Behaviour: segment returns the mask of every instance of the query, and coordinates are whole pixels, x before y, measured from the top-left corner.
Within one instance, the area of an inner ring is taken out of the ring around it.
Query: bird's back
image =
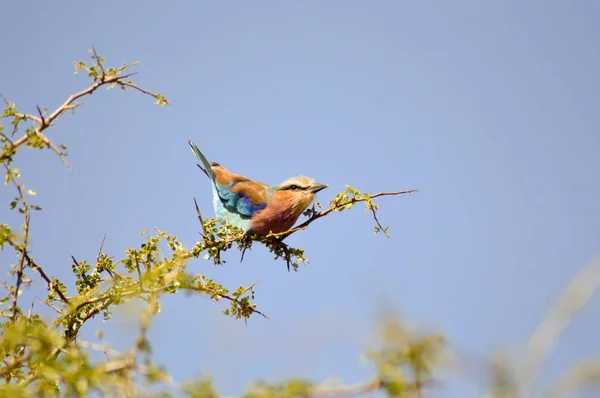
[[[250,218],[267,207],[268,203],[273,199],[273,191],[269,185],[257,181],[253,181],[242,175],[233,173],[228,170],[216,162],[209,162],[208,160],[193,142],[189,139],[189,144],[196,157],[201,161],[202,165],[198,165],[203,172],[213,181],[213,202],[217,218],[228,222],[246,231],[250,229],[251,223]]]
[[[266,208],[273,197],[273,191],[269,185],[249,179],[245,176],[233,173],[217,164],[212,168],[215,174],[214,185],[214,199],[213,201],[217,218],[222,218],[227,220],[231,224],[239,227],[244,230],[249,230],[251,225],[250,219],[256,214]]]

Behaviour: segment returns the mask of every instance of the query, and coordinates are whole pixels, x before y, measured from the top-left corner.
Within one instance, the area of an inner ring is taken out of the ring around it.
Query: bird
[[[278,185],[272,186],[265,183],[252,180],[240,174],[236,174],[228,170],[216,162],[210,162],[190,139],[189,144],[193,153],[200,162],[198,166],[208,177],[212,181],[213,191],[213,202],[216,218],[223,222],[236,226],[246,233],[252,233],[263,236],[285,232],[291,229],[299,217],[313,201],[317,193],[329,186],[326,184],[316,183],[314,179],[304,176],[298,176],[290,178]]]

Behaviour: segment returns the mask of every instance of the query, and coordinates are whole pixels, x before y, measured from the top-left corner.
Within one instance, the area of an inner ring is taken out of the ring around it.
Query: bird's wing
[[[266,207],[269,197],[270,187],[266,184],[250,180],[244,176],[233,173],[229,171],[215,162],[209,162],[207,159],[193,142],[189,139],[189,144],[196,157],[200,160],[202,164],[198,166],[213,182],[220,200],[227,211],[236,213],[245,218],[249,218]]]
[[[240,214],[241,216],[249,218],[266,207],[269,199],[269,186],[266,184],[250,180],[244,176],[232,173],[220,166],[213,167],[216,176],[215,181],[215,186],[222,203],[226,209]]]

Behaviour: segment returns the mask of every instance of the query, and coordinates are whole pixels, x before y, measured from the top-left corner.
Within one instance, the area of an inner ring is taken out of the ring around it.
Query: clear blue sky
[[[419,194],[380,200],[382,222],[391,226],[391,240],[372,234],[372,219],[359,208],[318,221],[310,230],[295,234],[289,242],[305,248],[310,265],[293,274],[258,246],[239,265],[237,253],[228,254],[228,265],[215,269],[204,258],[191,263],[189,269],[209,274],[230,287],[259,280],[255,301],[273,320],[254,317],[247,325],[224,318],[220,307],[202,297],[165,297],[162,310],[150,332],[157,361],[169,367],[178,382],[208,372],[224,394],[240,393],[252,379],[280,380],[293,375],[320,381],[332,375],[353,383],[369,378],[373,371],[359,359],[382,311],[391,308],[414,323],[444,331],[457,349],[469,356],[481,357],[503,349],[520,350],[563,287],[583,265],[600,253],[600,50],[600,3],[591,1],[445,1],[163,2],[49,2],[23,1],[4,4],[0,18],[4,38],[0,54],[0,90],[24,111],[34,112],[36,104],[53,108],[87,84],[85,76],[73,76],[73,61],[87,59],[90,43],[112,64],[141,60],[136,83],[165,94],[173,104],[166,108],[153,107],[151,99],[132,92],[97,92],[74,117],[64,117],[48,135],[69,146],[70,173],[50,151],[21,153],[19,163],[28,186],[36,189],[43,211],[33,219],[32,252],[54,275],[68,277],[72,256],[93,261],[105,233],[107,251],[116,256],[141,241],[140,230],[157,227],[177,236],[190,247],[198,238],[193,196],[207,215],[212,213],[210,183],[197,169],[186,140],[191,137],[211,159],[250,177],[273,184],[300,173],[331,185],[318,196],[324,203],[347,184],[369,192],[418,188]],[[559,375],[579,358],[600,354],[597,336],[600,313],[597,299],[565,335],[545,370],[546,378]],[[119,314],[103,328],[117,349],[130,343],[134,332],[130,314]],[[438,396],[471,397],[478,393],[473,382],[450,383]],[[12,193],[4,189],[0,196],[6,203]],[[90,337],[98,323],[86,331]]]

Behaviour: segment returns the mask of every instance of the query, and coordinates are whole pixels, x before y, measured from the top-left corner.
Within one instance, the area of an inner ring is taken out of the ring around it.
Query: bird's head
[[[291,209],[295,213],[301,214],[310,204],[314,199],[316,193],[328,187],[328,185],[317,183],[311,178],[304,176],[296,176],[288,179],[276,187],[275,200],[285,202]]]

